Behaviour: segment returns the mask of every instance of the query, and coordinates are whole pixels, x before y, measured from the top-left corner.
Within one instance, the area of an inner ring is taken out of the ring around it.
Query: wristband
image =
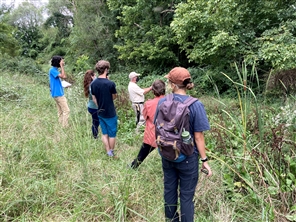
[[[205,158],[200,160],[203,162],[207,162],[208,160],[208,158],[206,156]]]

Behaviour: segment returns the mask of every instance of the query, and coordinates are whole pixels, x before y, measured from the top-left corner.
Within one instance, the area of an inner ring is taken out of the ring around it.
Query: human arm
[[[93,101],[96,105],[97,107],[98,105],[98,104],[95,96],[93,94],[92,96]]]
[[[143,94],[145,95],[146,94],[152,90],[152,86],[151,86],[147,88],[142,89],[144,90]]]
[[[128,88],[129,92],[129,93],[136,94],[140,95],[140,96],[144,95],[149,92],[152,88],[153,87],[143,88],[142,88],[135,83],[131,82],[130,83]]]
[[[117,94],[112,94],[112,98],[114,101],[117,97]]]
[[[205,141],[203,132],[194,132],[194,136],[195,142],[197,146],[199,153],[201,159],[206,159],[206,154]],[[212,174],[211,168],[210,167],[208,163],[208,161],[204,162],[202,162],[202,169],[206,169],[208,172],[208,176],[211,176]]]
[[[110,88],[110,92],[112,96],[112,98],[114,101],[117,97],[117,92],[115,83],[109,80],[111,83]]]
[[[61,73],[57,76],[63,79],[67,78],[66,77],[66,75],[64,69],[64,61],[63,58],[60,62]]]
[[[144,105],[142,113],[145,120],[149,119],[148,118],[148,111],[147,102],[145,102]]]

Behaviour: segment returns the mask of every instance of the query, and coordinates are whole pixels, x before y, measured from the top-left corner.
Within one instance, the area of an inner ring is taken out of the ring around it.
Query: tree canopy
[[[170,24],[173,19],[174,11],[177,4],[181,2],[180,0],[166,0],[162,1],[156,0],[151,1],[139,0],[128,0],[124,1],[108,0],[107,2],[111,10],[118,12],[118,19],[120,24],[119,28],[115,33],[117,40],[115,47],[118,51],[120,59],[139,68],[143,71],[151,72],[153,70],[163,71],[167,67],[178,65],[183,62],[173,33],[170,28]]]
[[[292,5],[290,1],[272,0],[253,1],[229,0],[225,1],[207,0],[189,0],[186,2],[180,3],[177,8],[174,20],[171,24],[172,29],[176,35],[177,41],[183,51],[184,50],[190,61],[195,61],[202,65],[205,64],[225,66],[232,62],[237,62],[246,61],[251,63],[255,60],[260,64],[277,69],[286,69],[295,67],[296,52],[295,49],[295,18],[296,12],[295,5]]]
[[[0,9],[0,54],[7,54],[11,56],[16,56],[18,53],[18,42],[14,37],[14,35],[13,35],[15,31],[14,27],[8,24],[6,16],[10,11],[10,8],[7,6],[3,5]]]
[[[286,0],[267,0],[257,1],[227,0],[223,1],[211,0],[153,0],[149,1],[143,0],[67,0],[63,1],[49,0],[46,10],[35,6],[32,1],[27,0],[18,7],[10,10],[6,20],[1,19],[1,53],[17,54],[35,59],[42,58],[48,58],[55,54],[65,55],[71,63],[74,70],[82,70],[86,67],[92,68],[96,61],[100,59],[110,60],[114,71],[124,69],[129,70],[135,70],[145,75],[154,74],[162,74],[175,66],[206,68],[224,70],[233,68],[232,63],[256,64],[258,68],[266,73],[272,70],[286,70],[295,68],[296,54],[296,3]],[[84,61],[85,66],[79,68],[80,61]],[[7,49],[12,49],[11,53]]]
[[[44,20],[42,15],[42,11],[37,7],[35,5],[28,2],[23,2],[20,6],[13,10],[10,16],[10,24],[16,28],[16,30],[14,33],[14,37],[18,40],[21,47],[21,52],[20,54],[26,57],[30,57],[35,59],[42,50],[43,48],[42,43],[39,41],[42,37],[41,26]]]

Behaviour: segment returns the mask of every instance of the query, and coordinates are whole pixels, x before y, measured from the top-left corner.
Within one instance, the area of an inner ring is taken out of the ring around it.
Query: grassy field
[[[163,178],[160,158],[157,152],[153,152],[137,170],[133,170],[127,167],[136,155],[142,142],[142,135],[135,134],[133,130],[133,113],[128,104],[124,90],[125,86],[118,86],[121,93],[117,107],[120,122],[119,127],[118,138],[115,149],[118,159],[111,159],[106,156],[101,140],[94,140],[91,135],[91,118],[86,109],[86,99],[83,98],[81,85],[77,83],[65,90],[71,112],[70,117],[70,128],[62,129],[58,123],[56,109],[54,100],[50,97],[48,85],[44,84],[32,77],[15,74],[3,73],[1,79],[0,104],[1,128],[0,159],[1,163],[0,176],[0,221],[127,221],[164,221],[163,204]],[[249,202],[250,194],[245,196],[239,195],[235,198],[231,198],[226,194],[230,192],[225,186],[225,173],[230,170],[220,161],[213,158],[210,162],[215,176],[207,180],[204,175],[200,176],[195,198],[196,212],[195,221],[270,221],[263,203],[257,199],[253,202]],[[209,98],[200,98],[214,113],[219,103]],[[208,144],[210,148],[216,145],[217,141],[211,140]],[[211,134],[205,134],[209,138]]]

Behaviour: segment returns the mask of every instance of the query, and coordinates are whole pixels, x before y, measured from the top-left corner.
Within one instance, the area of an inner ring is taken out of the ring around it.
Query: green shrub
[[[0,59],[0,64],[1,62],[0,68],[1,70],[5,70],[9,71],[13,73],[17,72],[20,73],[27,75],[31,75],[34,76],[34,75],[42,73],[42,71],[41,66],[36,63],[35,60],[31,59],[32,58],[18,57],[8,57],[1,56]]]

